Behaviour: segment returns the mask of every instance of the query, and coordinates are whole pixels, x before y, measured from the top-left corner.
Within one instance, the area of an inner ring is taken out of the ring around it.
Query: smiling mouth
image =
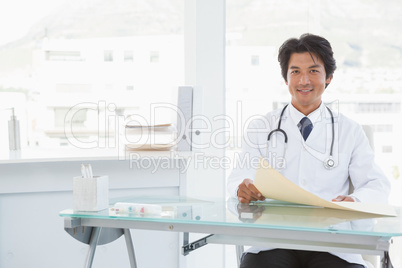
[[[297,89],[297,91],[304,93],[306,93],[311,91],[314,89]]]

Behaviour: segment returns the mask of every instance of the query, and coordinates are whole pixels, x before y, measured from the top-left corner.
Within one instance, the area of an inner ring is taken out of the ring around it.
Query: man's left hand
[[[352,197],[344,195],[339,195],[339,196],[331,200],[334,202],[339,202],[343,201],[354,202],[354,199]]]

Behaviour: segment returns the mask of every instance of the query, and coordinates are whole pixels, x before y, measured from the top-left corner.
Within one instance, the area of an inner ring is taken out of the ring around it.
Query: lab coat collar
[[[326,109],[324,104],[321,102],[320,106],[315,110],[306,116],[310,119],[314,126],[315,123],[321,121],[323,117],[325,118]],[[296,124],[297,125],[299,123],[301,119],[305,117],[305,115],[299,111],[290,103],[289,108],[289,112],[290,116],[292,119]]]

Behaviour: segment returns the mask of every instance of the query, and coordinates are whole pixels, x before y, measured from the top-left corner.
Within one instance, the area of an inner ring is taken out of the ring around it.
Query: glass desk
[[[383,267],[393,267],[391,260],[395,257],[399,257],[394,248],[398,247],[402,239],[402,225],[401,210],[397,208],[398,217],[381,217],[369,214],[355,212],[282,203],[274,201],[270,202],[258,202],[251,204],[239,204],[235,199],[225,200],[199,200],[186,197],[129,197],[113,200],[112,204],[119,202],[146,204],[138,210],[113,206],[100,212],[88,212],[74,211],[69,209],[60,212],[60,216],[65,217],[65,230],[76,239],[90,245],[85,266],[91,267],[97,245],[110,243],[124,234],[129,255],[131,267],[137,267],[129,229],[157,230],[171,232],[184,232],[182,254],[186,255],[200,247],[209,243],[262,246],[270,248],[284,248],[334,252],[355,253],[381,256]],[[189,233],[203,233],[212,234],[193,242],[189,241]],[[160,208],[147,211],[148,206]]]

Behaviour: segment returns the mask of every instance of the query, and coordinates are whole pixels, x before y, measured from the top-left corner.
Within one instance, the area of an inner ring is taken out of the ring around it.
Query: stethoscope
[[[334,119],[332,111],[326,106],[326,107],[329,112],[331,116],[332,130],[332,140],[331,144],[329,157],[325,159],[323,163],[325,168],[330,169],[331,169],[335,166],[335,162],[333,159],[333,149],[335,136],[335,132]],[[273,133],[278,132],[282,133],[284,136],[285,143],[284,154],[282,155],[285,155],[287,146],[288,138],[287,134],[286,133],[281,127],[282,118],[285,110],[287,108],[288,104],[282,109],[280,116],[277,129],[272,130],[268,135],[267,140],[267,153],[268,151],[268,145],[271,137]]]

